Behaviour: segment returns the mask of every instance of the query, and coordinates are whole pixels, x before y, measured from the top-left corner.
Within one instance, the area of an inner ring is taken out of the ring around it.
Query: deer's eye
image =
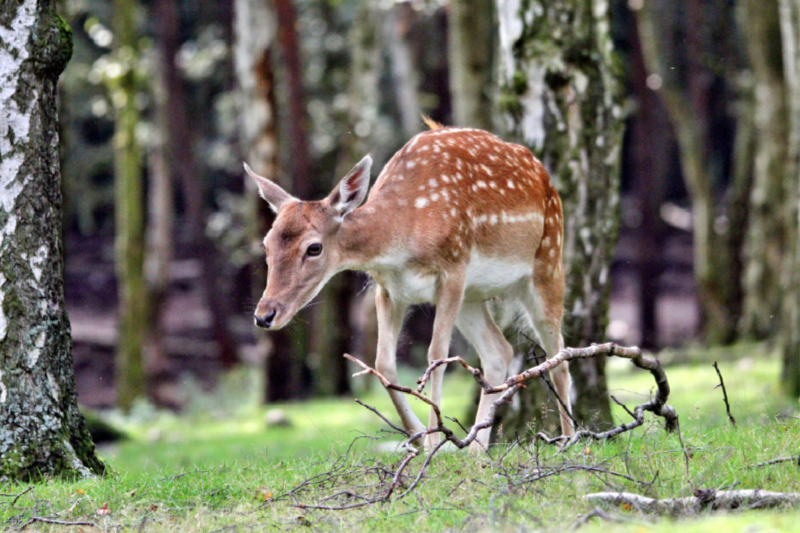
[[[322,244],[318,243],[313,243],[308,246],[307,251],[307,255],[310,256],[318,256],[321,254],[322,250]]]

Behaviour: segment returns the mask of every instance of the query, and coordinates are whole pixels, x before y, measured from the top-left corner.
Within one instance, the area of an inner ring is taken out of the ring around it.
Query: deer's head
[[[267,286],[256,308],[254,319],[257,326],[267,329],[279,329],[286,325],[297,312],[318,294],[328,280],[341,269],[341,253],[336,236],[346,216],[361,204],[368,190],[372,160],[370,156],[366,156],[348,173],[324,200],[311,202],[295,198],[273,182],[255,174],[245,163],[245,170],[257,183],[261,197],[268,202],[277,215],[274,224],[263,241],[268,271]]]

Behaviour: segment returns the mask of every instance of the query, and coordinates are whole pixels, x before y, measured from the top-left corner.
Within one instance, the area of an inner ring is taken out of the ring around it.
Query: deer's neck
[[[346,269],[366,271],[371,270],[380,270],[386,256],[390,252],[395,235],[398,229],[392,216],[375,207],[369,206],[363,206],[346,216],[339,231],[342,269]]]

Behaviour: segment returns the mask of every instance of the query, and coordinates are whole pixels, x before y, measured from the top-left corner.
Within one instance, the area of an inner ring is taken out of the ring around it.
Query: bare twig
[[[599,507],[595,507],[592,511],[580,516],[572,525],[570,529],[574,531],[578,529],[589,522],[590,519],[595,518],[599,518],[607,521],[616,522],[625,522],[629,521],[622,518],[610,515]]]
[[[383,421],[395,431],[407,437],[409,436],[409,433],[395,425],[390,421],[375,408],[364,403],[358,399],[355,399],[355,402],[371,411],[381,418]]]
[[[19,499],[21,497],[29,492],[33,490],[33,486],[31,486],[19,493],[15,494],[0,494],[0,496],[5,497],[13,497],[13,500],[10,502],[9,507],[13,507]]]
[[[56,525],[69,526],[76,526],[99,527],[95,522],[87,521],[68,521],[58,520],[35,516],[33,516],[26,522],[19,527],[18,530],[23,530],[33,523],[38,522]]]
[[[719,369],[716,360],[713,365],[719,378],[720,383],[719,385],[722,389],[723,393],[723,397],[726,408],[727,415],[732,425],[736,427],[736,422],[734,418],[731,413],[726,389],[724,383],[723,378]]]
[[[799,466],[800,466],[800,456],[791,456],[787,457],[778,458],[746,466],[742,467],[742,469],[755,468],[772,465],[787,462],[793,462]]]

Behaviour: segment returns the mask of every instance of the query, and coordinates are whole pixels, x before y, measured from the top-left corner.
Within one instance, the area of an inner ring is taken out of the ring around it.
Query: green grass
[[[626,490],[660,498],[690,495],[695,488],[759,488],[777,491],[800,491],[800,469],[790,462],[761,468],[745,468],[755,463],[800,452],[800,427],[797,404],[782,398],[777,389],[780,364],[757,347],[738,359],[718,357],[738,426],[728,423],[716,374],[709,361],[691,365],[669,366],[666,370],[672,389],[670,400],[680,415],[683,439],[692,456],[687,467],[678,436],[666,434],[648,413],[645,425],[612,441],[587,443],[562,453],[551,447],[513,448],[500,464],[498,459],[507,448],[495,447],[491,457],[460,452],[437,454],[416,493],[404,498],[349,511],[304,510],[292,504],[315,502],[339,489],[328,487],[290,497],[281,497],[308,477],[330,471],[336,463],[353,473],[341,479],[357,493],[377,478],[364,465],[395,467],[403,455],[381,451],[380,442],[360,439],[345,462],[335,463],[357,435],[373,435],[383,426],[376,416],[346,398],[280,405],[292,422],[292,428],[265,428],[264,411],[244,391],[258,390],[241,375],[231,377],[215,396],[197,395],[189,414],[180,417],[140,408],[133,417],[113,419],[135,438],[101,451],[115,473],[103,479],[0,487],[1,494],[31,490],[10,506],[11,498],[0,496],[0,529],[16,527],[34,515],[68,520],[91,520],[105,529],[144,531],[284,530],[300,526],[323,531],[461,531],[564,530],[594,507],[581,499],[587,493],[609,490]],[[612,523],[593,519],[581,530],[643,531],[797,531],[800,527],[798,511],[753,511],[686,518],[677,521],[613,507],[606,511],[621,521]],[[653,385],[650,375],[614,359],[608,369],[611,393],[632,407],[646,397]],[[472,398],[471,377],[458,370],[445,378],[445,412],[462,419]],[[574,470],[526,484],[519,481],[532,473],[536,462],[553,468],[567,464],[599,467],[635,479]],[[394,414],[387,396],[380,387],[358,396],[386,414]],[[60,526],[37,523],[30,527],[37,531],[62,530]],[[416,459],[408,472],[415,475],[423,458]],[[95,514],[107,502],[110,515]],[[617,407],[614,414],[624,421],[629,417]],[[426,416],[424,406],[418,405],[418,415]],[[413,384],[413,373],[402,378]]]

